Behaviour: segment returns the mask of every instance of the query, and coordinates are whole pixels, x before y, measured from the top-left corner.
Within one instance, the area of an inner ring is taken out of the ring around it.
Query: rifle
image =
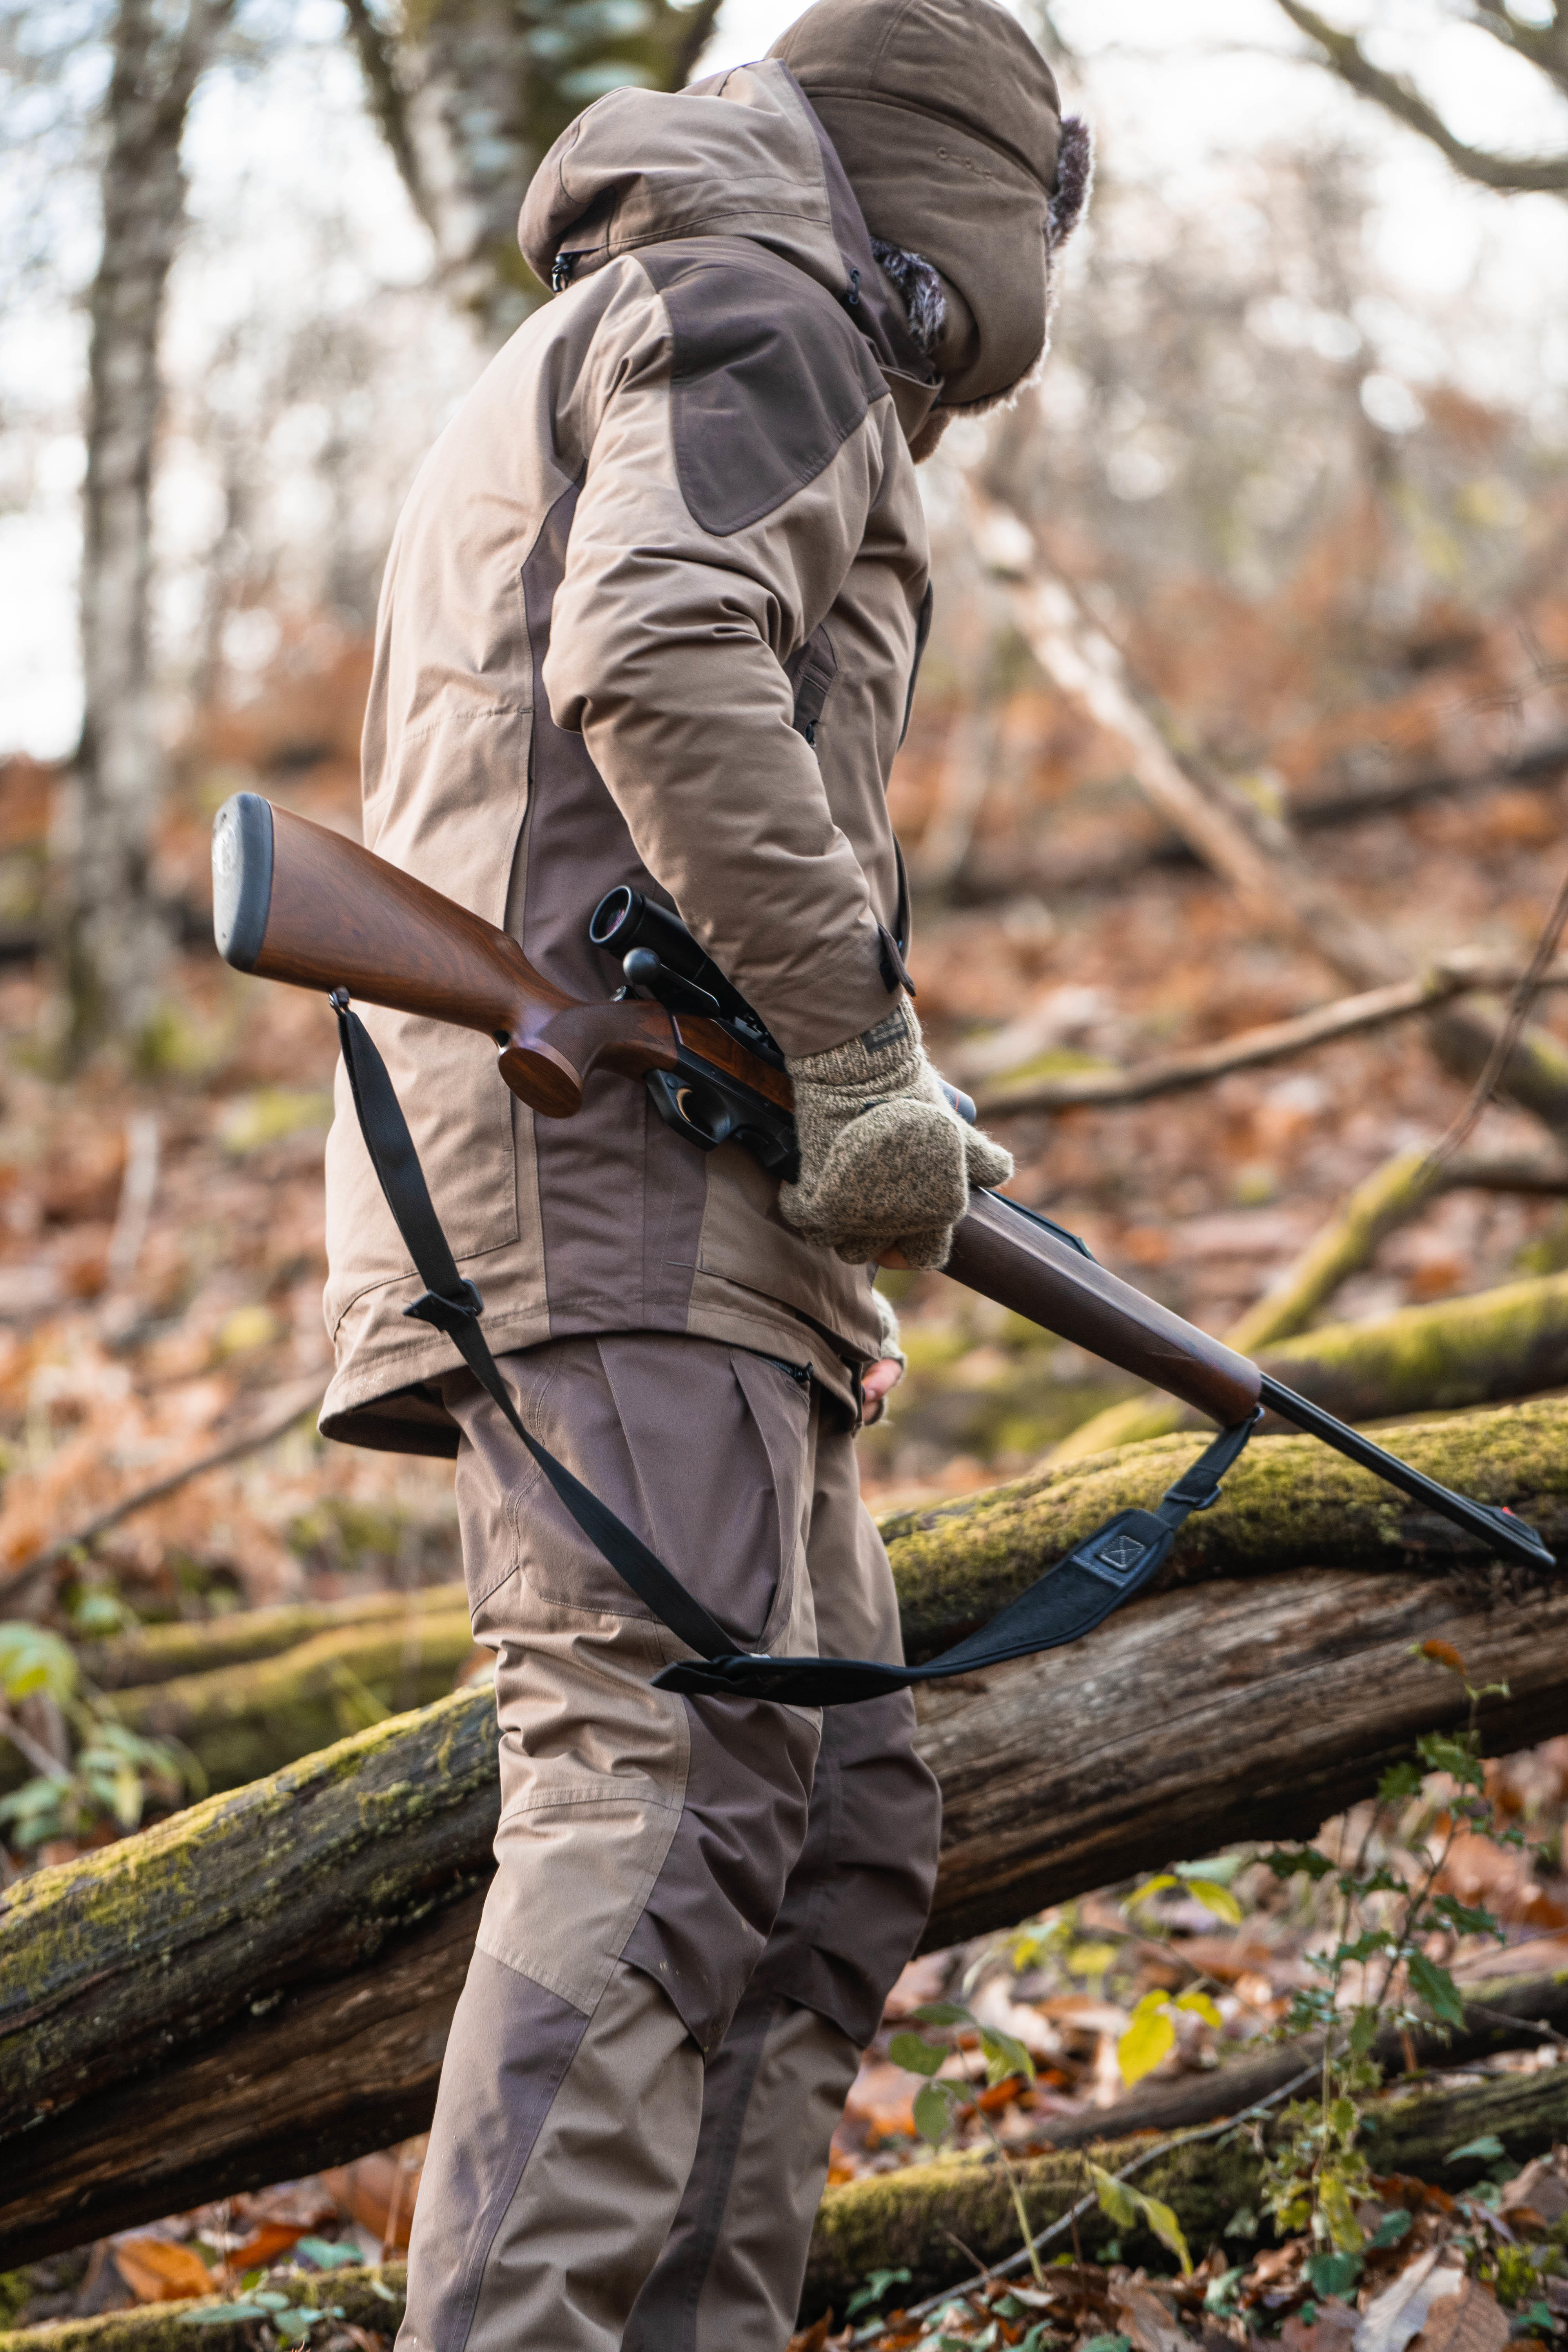
[[[593,911],[588,937],[620,964],[623,985],[600,1003],[578,1001],[537,972],[513,937],[354,843],[247,793],[227,801],[214,822],[215,932],[220,954],[237,970],[326,992],[336,1005],[367,1141],[401,1225],[390,1157],[373,1139],[374,1117],[403,1123],[368,1034],[346,1013],[350,997],[490,1034],[503,1082],[540,1117],[570,1118],[581,1108],[587,1081],[602,1069],[645,1083],[662,1118],[698,1149],[737,1141],[781,1177],[797,1167],[787,1070],[766,1027],[672,913],[623,886]],[[1223,1436],[1167,1499],[1156,1543],[1152,1513],[1121,1514],[1072,1557],[1109,1583],[1117,1581],[1116,1533],[1139,1555],[1116,1598],[1148,1580],[1151,1546],[1165,1557],[1181,1519],[1218,1495],[1213,1475],[1236,1456],[1265,1406],[1509,1557],[1539,1569],[1557,1564],[1535,1531],[1510,1510],[1458,1495],[1405,1464],[1100,1265],[1075,1235],[1003,1195],[976,1188],[944,1270],[957,1281],[1172,1395],[1218,1423]],[[431,1287],[413,1310],[445,1328],[470,1310]],[[683,1689],[720,1686],[684,1666],[664,1670]],[[447,1254],[444,1288],[474,1296]],[[956,1113],[973,1118],[973,1105],[949,1088]],[[988,1630],[994,1634],[1025,1603],[1020,1600]]]

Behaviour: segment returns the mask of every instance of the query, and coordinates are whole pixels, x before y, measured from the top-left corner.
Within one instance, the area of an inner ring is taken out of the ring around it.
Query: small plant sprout
[[[916,2129],[933,2146],[939,2144],[961,2112],[972,2105],[994,2147],[1005,2174],[1022,2238],[1037,2284],[1044,2286],[1044,2277],[1017,2176],[1002,2141],[983,2105],[973,2100],[967,2084],[937,2078],[954,2051],[952,2043],[931,2042],[916,2032],[902,2032],[893,2037],[889,2053],[891,2062],[924,2078],[912,2105]],[[975,2035],[984,2058],[988,2089],[995,2089],[1016,2076],[1032,2084],[1036,2072],[1033,2058],[1021,2042],[1000,2029],[981,2022],[965,2004],[936,2001],[912,2011],[912,2022],[954,2029]]]

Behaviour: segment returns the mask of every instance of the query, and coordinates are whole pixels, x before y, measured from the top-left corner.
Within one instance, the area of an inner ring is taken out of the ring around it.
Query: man
[[[701,1156],[621,1078],[596,1080],[575,1119],[533,1119],[498,1084],[485,1041],[398,1015],[368,1015],[408,1111],[434,1197],[526,1423],[656,1549],[744,1647],[897,1658],[900,1625],[886,1555],[858,1497],[851,1440],[864,1401],[897,1376],[871,1262],[940,1265],[973,1181],[1002,1181],[1012,1163],[950,1115],[921,1049],[905,965],[906,896],[884,796],[930,613],[927,545],[913,467],[952,414],[1005,397],[1044,351],[1051,256],[1082,199],[1086,150],[1036,48],[995,0],[819,0],[763,63],[671,97],[623,89],[598,101],[557,142],[527,192],[521,248],[557,295],[500,352],[425,463],[387,563],[363,754],[369,845],[519,936],[540,970],[578,995],[607,995],[620,976],[585,936],[595,900],[625,881],[675,907],[784,1046],[795,1090],[803,1171],[783,1191],[737,1146]],[[770,2352],[789,2337],[834,2121],[930,1905],[939,1814],[907,1695],[819,1712],[651,1690],[678,1645],[586,1542],[444,1340],[401,1312],[417,1292],[349,1113],[329,1146],[330,1318],[340,1359],[322,1427],[351,1442],[452,1454],[475,1634],[497,1652],[502,1804],[494,1881],[454,2024],[416,2220],[404,2351]]]

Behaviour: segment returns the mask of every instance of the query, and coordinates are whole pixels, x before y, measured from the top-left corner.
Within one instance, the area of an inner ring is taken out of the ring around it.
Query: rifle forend
[[[700,1083],[702,1071],[722,1073],[787,1117],[792,1098],[784,1075],[749,1056],[716,1021],[675,1016],[656,1003],[581,1003],[540,974],[509,934],[352,841],[248,793],[233,796],[218,812],[214,829],[215,936],[220,955],[237,970],[323,991],[487,1033],[498,1045],[500,1073],[513,1093],[542,1117],[565,1118],[581,1108],[584,1082],[599,1067],[637,1079],[660,1071]]]

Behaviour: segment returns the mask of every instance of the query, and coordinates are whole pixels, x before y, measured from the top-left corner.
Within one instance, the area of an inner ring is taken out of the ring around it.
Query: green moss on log
[[[202,2315],[223,2302],[243,2299],[238,2294],[179,2300],[107,2314],[93,2318],[58,2321],[19,2330],[0,2332],[0,2352],[256,2352],[257,2334],[254,2322],[205,2322]],[[289,2283],[300,2305],[322,2308],[339,2305],[346,2321],[390,2337],[401,2323],[405,2302],[406,2266],[400,2262],[374,2267],[356,2267]]]
[[[973,2273],[956,2240],[985,2263],[1004,2260],[1019,2247],[1016,2222],[1002,2169],[987,2157],[942,2158],[826,2190],[816,2220],[802,2307],[804,2319],[830,2307],[841,2314],[854,2288],[876,2267],[909,2267],[912,2281],[901,2293],[911,2303]],[[1370,2115],[1363,2143],[1374,2173],[1406,2173],[1456,2191],[1484,2177],[1488,2167],[1478,2158],[1450,2164],[1448,2150],[1491,2133],[1498,2136],[1510,2162],[1523,2164],[1568,2132],[1568,2069],[1553,2069],[1454,2091],[1416,2091],[1379,2103]],[[1174,2208],[1196,2259],[1220,2239],[1238,2210],[1258,2208],[1260,2159],[1246,2131],[1233,2137],[1188,2141],[1160,2157],[1136,2177],[1136,2187]],[[1060,2219],[1089,2186],[1085,2157],[1113,2172],[1159,2141],[1152,2135],[1016,2163],[1027,2210],[1036,2231]],[[1165,2272],[1173,2263],[1152,2235],[1113,2225],[1094,2208],[1079,2223],[1084,2253],[1101,2257],[1114,2236],[1123,2259]],[[1226,2239],[1227,2248],[1250,2242]]]
[[[197,1758],[214,1791],[237,1788],[362,1727],[367,1716],[430,1703],[446,1695],[474,1647],[466,1600],[455,1610],[332,1628],[276,1655],[113,1694],[108,1703],[114,1716],[138,1732],[177,1739]]]
[[[291,1603],[190,1622],[152,1625],[79,1648],[83,1675],[100,1690],[116,1691],[158,1684],[278,1655],[323,1633],[390,1622],[402,1625],[412,1613],[422,1619],[449,1617],[466,1607],[466,1591],[460,1582],[419,1589],[410,1593],[379,1591],[336,1601]]]
[[[1151,1507],[1207,1440],[1180,1433],[1038,1472],[982,1494],[892,1516],[881,1524],[893,1561],[907,1650],[920,1659],[986,1618],[1112,1513],[1133,1505]],[[1220,1504],[1187,1521],[1164,1579],[1167,1584],[1280,1571],[1321,1563],[1444,1568],[1479,1564],[1485,1554],[1468,1538],[1313,1438],[1257,1439],[1227,1477]],[[1386,1433],[1388,1448],[1443,1482],[1486,1502],[1509,1502],[1542,1528],[1549,1541],[1568,1537],[1568,1401],[1550,1399]]]

